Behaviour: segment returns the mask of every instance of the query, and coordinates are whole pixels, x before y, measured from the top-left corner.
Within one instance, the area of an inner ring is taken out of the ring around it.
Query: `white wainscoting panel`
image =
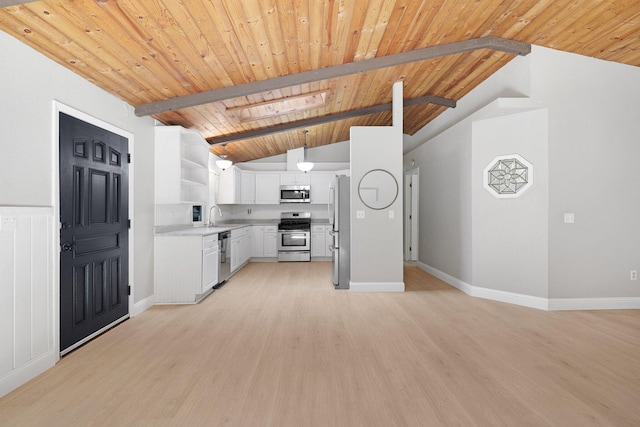
[[[29,380],[55,363],[54,345],[53,274],[52,238],[53,208],[47,207],[0,207],[0,343],[0,397],[17,386]]]

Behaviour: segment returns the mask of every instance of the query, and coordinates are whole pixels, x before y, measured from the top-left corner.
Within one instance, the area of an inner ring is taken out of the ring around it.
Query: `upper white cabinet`
[[[280,193],[279,189],[280,183],[280,173],[276,172],[269,173],[267,172],[260,173],[256,171],[255,178],[255,204],[278,204]]]
[[[256,175],[254,172],[246,171],[241,171],[241,187],[240,200],[242,204],[254,204],[256,201]]]
[[[241,202],[241,192],[242,188],[241,183],[241,170],[235,167],[234,167],[221,171],[219,181],[219,188],[217,200],[218,204],[235,204]]]
[[[311,194],[311,204],[329,204],[329,187],[336,174],[336,171],[319,171],[306,173],[283,171],[245,171],[234,166],[224,171],[220,171],[217,204],[280,204],[280,185],[309,185]]]
[[[180,126],[160,126],[155,128],[155,204],[192,203],[199,203],[206,204],[209,197],[209,174],[208,167],[209,145],[198,131],[188,130]]]
[[[280,185],[310,185],[310,174],[302,172],[280,172]]]
[[[329,204],[329,188],[335,176],[335,172],[313,172],[310,177],[311,187],[311,203],[316,204]]]

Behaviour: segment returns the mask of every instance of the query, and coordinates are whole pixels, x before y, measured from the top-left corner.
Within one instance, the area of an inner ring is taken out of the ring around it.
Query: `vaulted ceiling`
[[[211,142],[214,154],[226,153],[236,163],[283,153],[306,144],[312,147],[348,140],[350,127],[391,125],[391,85],[398,80],[404,81],[404,133],[412,135],[516,56],[526,54],[528,43],[640,67],[640,2],[636,0],[513,0],[113,0],[0,0],[0,28],[57,62],[135,107],[137,115],[150,115],[163,123],[197,129]]]

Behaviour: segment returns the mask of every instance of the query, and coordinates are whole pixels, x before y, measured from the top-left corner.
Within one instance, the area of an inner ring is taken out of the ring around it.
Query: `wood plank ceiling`
[[[137,108],[156,102],[370,59],[487,36],[494,36],[640,67],[640,1],[591,0],[322,0],[46,0],[32,2],[1,0],[0,29]],[[512,53],[482,49],[306,83],[154,114],[158,121],[195,129],[214,142],[225,136],[244,138],[227,145],[212,145],[213,153],[227,154],[235,163],[280,154],[304,144],[303,128],[308,130],[306,144],[311,147],[347,140],[350,126],[391,125],[390,110],[296,128],[306,120],[322,118],[391,102],[391,86],[395,81],[404,80],[404,98],[434,97],[457,101],[514,57]],[[404,108],[404,132],[412,135],[449,107],[424,103]],[[294,128],[249,139],[239,134],[286,127]]]

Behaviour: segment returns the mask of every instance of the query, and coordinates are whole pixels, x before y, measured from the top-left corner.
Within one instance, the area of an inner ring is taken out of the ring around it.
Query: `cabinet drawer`
[[[243,228],[235,228],[231,230],[231,236],[229,237],[233,238],[231,239],[244,236],[245,232],[245,227],[241,227]]]
[[[203,250],[216,248],[218,245],[218,234],[214,234],[212,235],[204,236],[203,239],[203,247],[202,245]]]
[[[312,232],[319,232],[324,233],[325,231],[325,225],[313,225],[311,226]]]
[[[264,226],[264,232],[277,232],[277,226],[273,225],[275,226]]]

